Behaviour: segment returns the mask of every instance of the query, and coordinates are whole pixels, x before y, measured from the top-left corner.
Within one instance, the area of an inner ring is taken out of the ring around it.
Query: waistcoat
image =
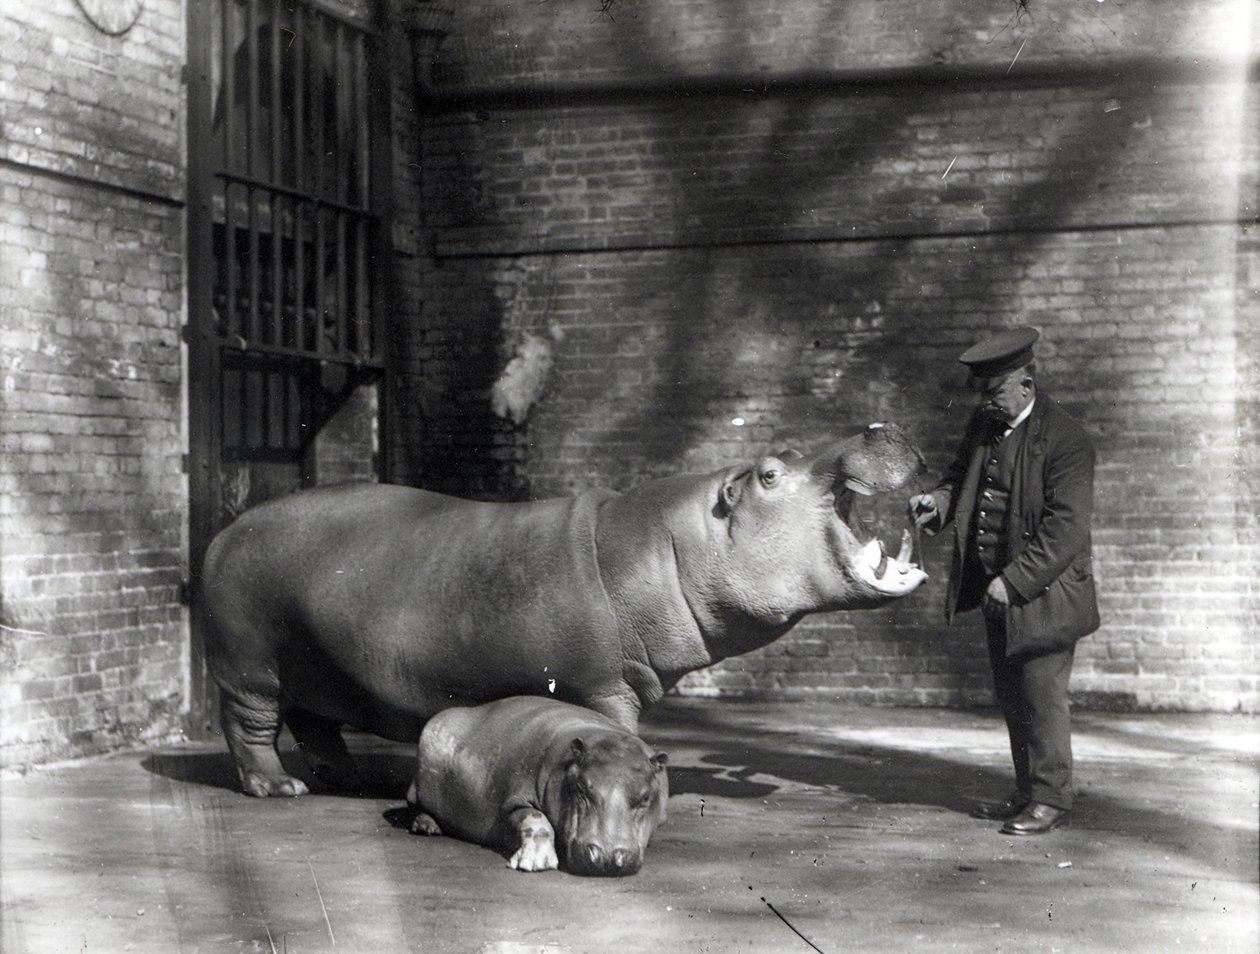
[[[979,561],[988,575],[996,575],[1008,564],[1010,557],[1006,543],[1011,489],[1013,484],[1016,453],[1026,431],[1024,421],[1008,435],[1002,438],[1003,424],[996,425],[987,449],[984,468],[978,489],[971,538],[974,557]]]

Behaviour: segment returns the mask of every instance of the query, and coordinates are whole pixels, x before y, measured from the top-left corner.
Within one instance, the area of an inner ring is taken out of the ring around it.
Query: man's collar
[[[1033,398],[1019,415],[1013,420],[1006,424],[1008,433],[1016,428],[1026,420],[1031,415],[1036,399],[1035,394]]]

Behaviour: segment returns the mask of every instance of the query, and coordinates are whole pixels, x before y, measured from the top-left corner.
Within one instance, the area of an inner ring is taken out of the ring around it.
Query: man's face
[[[1032,395],[1031,386],[1025,386],[1026,372],[1022,368],[991,378],[972,380],[972,387],[980,394],[980,404],[983,410],[992,417],[1010,421],[1019,415],[1030,402]]]

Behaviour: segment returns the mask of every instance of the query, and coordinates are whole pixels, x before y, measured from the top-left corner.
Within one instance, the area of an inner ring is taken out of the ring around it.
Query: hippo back
[[[442,709],[517,694],[550,694],[566,699],[620,683],[620,647],[595,560],[595,520],[601,494],[520,504],[474,502],[385,484],[305,491],[249,510],[215,540],[205,563],[204,594],[212,626],[207,648],[216,677],[229,692],[278,668],[292,704],[391,738],[413,742],[423,721]]]

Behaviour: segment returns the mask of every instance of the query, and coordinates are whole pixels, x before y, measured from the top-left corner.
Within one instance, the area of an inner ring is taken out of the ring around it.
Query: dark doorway
[[[189,302],[190,568],[192,608],[192,730],[202,732],[216,725],[217,694],[206,672],[196,583],[205,549],[216,532],[250,506],[305,486],[375,477],[377,390],[383,367],[379,342],[381,235],[380,141],[388,126],[387,98],[374,88],[377,35],[370,23],[336,13],[329,3],[296,0],[209,0],[188,5],[189,67]]]

